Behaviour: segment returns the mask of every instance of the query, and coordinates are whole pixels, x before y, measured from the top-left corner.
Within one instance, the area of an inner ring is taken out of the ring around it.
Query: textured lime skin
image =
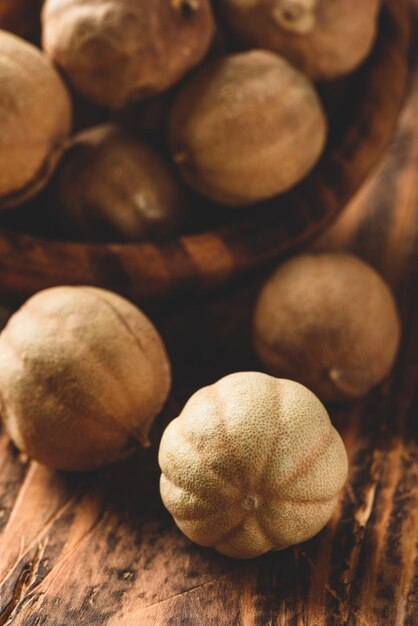
[[[381,4],[381,0],[219,0],[219,8],[228,25],[247,45],[267,49],[282,55],[309,77],[316,81],[333,80],[354,70],[368,56],[377,35],[378,15]]]
[[[170,366],[162,340],[149,319],[129,301],[108,291],[90,287],[59,287],[40,292],[25,303],[11,318],[0,336],[0,413],[7,431],[19,449],[45,465],[59,469],[76,471],[92,469],[113,463],[131,454],[141,444],[148,445],[147,435],[153,420],[166,401],[171,381]]]
[[[270,374],[297,380],[311,389],[324,403],[362,397],[389,373],[399,349],[401,330],[397,307],[389,287],[373,268],[355,256],[344,253],[302,254],[280,265],[265,284],[259,295],[254,314],[254,346],[263,364]]]
[[[184,180],[199,192],[217,202],[233,207],[239,207],[272,197],[291,188],[306,176],[321,156],[327,136],[327,120],[315,88],[307,78],[283,58],[264,50],[253,50],[217,58],[204,66],[179,90],[174,102],[169,121],[169,137],[172,156]]]
[[[164,91],[176,83],[206,55],[214,34],[214,21],[209,0],[90,0],[46,0],[42,10],[43,46],[50,58],[59,66],[75,89],[91,100],[108,107],[118,109]]]
[[[72,125],[72,105],[68,91],[57,71],[43,53],[34,46],[14,35],[0,30],[0,119],[1,123],[0,144],[0,209],[7,209],[18,205],[31,198],[43,188],[50,178],[66,146]]]
[[[162,438],[159,454],[159,461],[162,472],[160,487],[162,499],[180,529],[193,541],[203,546],[212,547],[225,555],[237,558],[252,558],[272,550],[279,550],[306,540],[318,533],[330,519],[347,476],[347,457],[344,445],[322,404],[308,389],[293,381],[277,379],[262,373],[249,372],[229,375],[211,386],[202,389],[192,396],[179,417],[169,424]]]
[[[92,241],[102,240],[131,241],[167,239],[179,230],[185,215],[186,200],[179,185],[162,158],[154,149],[132,137],[120,126],[113,124],[105,124],[82,131],[74,137],[62,160],[55,178],[55,196],[57,203],[58,220],[63,223],[64,234]]]

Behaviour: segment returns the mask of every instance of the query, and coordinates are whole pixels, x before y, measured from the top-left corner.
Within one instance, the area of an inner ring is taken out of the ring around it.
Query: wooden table
[[[232,371],[258,368],[249,340],[251,309],[257,289],[257,280],[241,286],[232,294],[219,294],[186,310],[155,317],[170,349],[176,377],[175,391],[153,434],[154,447],[122,464],[96,473],[77,475],[58,474],[21,457],[4,434],[0,436],[0,626],[77,626],[81,625],[132,626],[349,626],[418,626],[418,134],[418,69],[409,99],[389,153],[335,225],[314,244],[315,249],[349,249],[368,260],[384,274],[395,290],[403,320],[403,347],[391,379],[365,399],[352,405],[331,408],[332,419],[344,438],[350,457],[350,478],[332,522],[316,538],[303,545],[251,561],[234,561],[191,544],[177,529],[159,500],[156,452],[164,424],[175,416],[192,391]]]

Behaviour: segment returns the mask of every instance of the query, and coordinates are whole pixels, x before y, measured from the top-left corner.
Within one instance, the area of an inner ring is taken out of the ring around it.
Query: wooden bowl
[[[382,9],[378,39],[370,57],[356,73],[325,91],[325,100],[331,101],[331,137],[322,160],[305,181],[288,193],[242,212],[235,212],[236,219],[213,230],[184,236],[163,244],[142,243],[134,244],[89,244],[48,241],[28,235],[9,231],[0,231],[0,285],[3,296],[16,300],[24,298],[41,289],[62,284],[89,284],[114,290],[135,301],[150,302],[191,293],[218,285],[271,262],[290,252],[317,234],[336,216],[359,187],[386,147],[392,135],[406,92],[409,71],[408,60],[411,34],[409,5],[407,0],[385,0]]]
[[[10,31],[20,36],[32,39],[36,35],[39,30],[40,25],[39,20],[39,16],[42,0],[0,0],[0,28],[6,30]]]

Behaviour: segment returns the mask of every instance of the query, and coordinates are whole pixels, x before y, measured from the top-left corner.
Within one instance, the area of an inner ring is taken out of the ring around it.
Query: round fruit
[[[249,204],[273,196],[290,188],[303,178],[313,166],[322,152],[326,137],[326,120],[316,92],[308,80],[285,60],[272,53],[264,51],[250,51],[216,59],[200,70],[182,89],[175,100],[170,119],[170,141],[173,158],[187,183],[203,194],[221,203],[234,206]]]
[[[7,431],[19,449],[38,461],[54,468],[66,470],[85,470],[107,465],[127,456],[138,447],[138,442],[148,445],[147,435],[152,422],[166,400],[170,385],[170,366],[161,338],[148,318],[132,304],[111,292],[90,287],[58,287],[41,292],[29,299],[9,321],[0,336],[0,412]]]
[[[237,558],[252,558],[271,550],[279,550],[309,539],[321,530],[329,520],[337,504],[338,495],[347,477],[347,457],[343,442],[331,423],[325,408],[309,390],[294,381],[276,379],[265,374],[249,372],[233,374],[222,379],[213,385],[199,390],[188,402],[179,417],[169,424],[161,441],[159,459],[162,472],[160,486],[162,499],[180,529],[193,541],[203,546],[212,547],[225,555]]]
[[[256,351],[268,371],[274,375],[290,377],[299,381],[311,389],[324,401],[334,401],[363,396],[386,376],[394,361],[400,341],[400,323],[394,299],[388,287],[376,271],[359,259],[349,254],[330,253],[314,255],[304,255],[294,258],[280,266],[265,285],[259,296],[254,315],[254,340]]]
[[[178,229],[184,216],[185,199],[177,183],[160,156],[150,148],[134,139],[120,127],[108,124],[85,131],[75,137],[59,168],[55,185],[59,219],[63,221],[66,234],[91,240],[106,239],[126,240],[157,239],[169,237]]]
[[[115,109],[164,91],[177,82],[204,57],[209,48],[214,31],[214,23],[209,0],[95,0],[89,3],[82,0],[46,0],[42,14],[43,28],[43,44],[46,51],[64,72],[76,90],[92,100]]]
[[[68,92],[58,74],[46,58],[37,48],[17,37],[4,31],[0,31],[0,116],[1,122],[0,145],[0,209],[16,206],[34,195],[43,188],[51,176],[68,140],[72,121],[72,107]]]
[[[220,9],[226,21],[233,31],[246,41],[247,45],[265,48],[280,53],[314,80],[330,80],[353,71],[366,57],[370,51],[377,33],[377,18],[381,0],[219,0]]]

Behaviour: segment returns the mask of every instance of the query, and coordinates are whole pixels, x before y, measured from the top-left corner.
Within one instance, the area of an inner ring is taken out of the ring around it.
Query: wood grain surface
[[[410,37],[409,0],[383,0],[377,41],[371,55],[358,71],[324,91],[324,100],[329,104],[330,136],[324,156],[308,177],[289,192],[233,214],[239,218],[231,219],[231,211],[221,211],[224,222],[216,228],[203,220],[198,232],[184,235],[173,241],[158,244],[147,242],[132,244],[89,244],[52,241],[13,231],[0,229],[0,269],[3,297],[24,298],[41,289],[61,284],[90,284],[111,289],[139,302],[161,300],[193,293],[221,284],[282,256],[321,232],[341,210],[359,187],[387,146],[396,124],[406,91]],[[205,201],[195,197],[190,211],[198,216],[205,214]],[[219,207],[208,205],[206,211],[210,214],[219,212]],[[29,213],[37,213],[40,207],[28,206]]]
[[[191,392],[231,371],[259,368],[250,345],[251,308],[261,278],[243,281],[233,293],[221,292],[184,310],[159,311],[154,317],[167,342],[174,365],[175,391],[153,432],[154,447],[121,464],[96,473],[75,475],[53,472],[21,457],[4,434],[0,436],[0,626],[166,626],[418,626],[418,67],[414,49],[415,76],[409,100],[387,156],[335,224],[313,245],[317,249],[350,249],[373,264],[389,280],[396,294],[403,320],[403,345],[392,376],[367,398],[354,404],[330,407],[331,418],[345,440],[350,460],[350,478],[332,522],[314,539],[302,545],[248,562],[231,560],[193,545],[177,530],[158,497],[157,445],[165,423],[176,415]]]

